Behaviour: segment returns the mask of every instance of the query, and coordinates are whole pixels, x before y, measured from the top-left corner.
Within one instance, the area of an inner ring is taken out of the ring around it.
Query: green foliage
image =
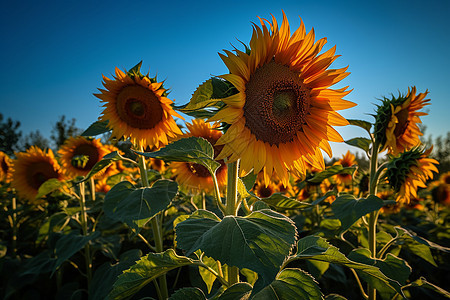
[[[247,300],[250,295],[252,290],[252,286],[250,284],[243,282],[239,283],[237,283],[226,289],[220,296],[212,298],[211,300]]]
[[[109,122],[107,121],[97,121],[92,124],[82,133],[81,132],[81,136],[95,136],[111,131],[111,130],[108,126]]]
[[[372,128],[372,123],[363,120],[351,119],[347,119],[350,125],[352,125],[360,127],[364,129],[370,134],[371,126]]]
[[[352,167],[344,167],[341,165],[334,165],[332,166],[327,168],[323,171],[316,174],[311,178],[307,180],[308,182],[313,183],[319,183],[323,181],[323,180],[335,175],[340,174],[353,174],[356,168]]]
[[[353,138],[346,141],[345,142],[346,144],[357,147],[365,151],[365,152],[369,152],[369,149],[372,143],[373,142],[369,139],[363,137],[359,137],[357,138]]]

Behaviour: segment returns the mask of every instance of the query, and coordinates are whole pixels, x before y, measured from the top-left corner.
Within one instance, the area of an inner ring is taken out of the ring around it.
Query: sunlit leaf
[[[372,140],[362,137],[356,137],[358,138],[354,138],[345,141],[346,144],[354,146],[359,148],[365,151],[366,152],[368,152],[372,142],[370,141]]]
[[[53,192],[54,191],[61,189],[68,185],[68,183],[64,181],[61,181],[55,178],[53,178],[46,181],[39,187],[38,192],[35,198],[38,199]]]
[[[205,284],[206,284],[208,293],[210,293],[214,283],[217,277],[212,273],[206,269],[202,267],[199,267],[199,272]],[[208,266],[212,269],[219,273],[219,266],[216,260],[214,260],[214,259],[204,255],[202,258],[203,263]],[[227,273],[227,268],[222,266],[221,265],[221,270],[225,277],[226,279]]]
[[[404,287],[405,288],[416,287],[421,288],[425,288],[433,291],[446,297],[446,298],[450,298],[450,293],[442,288],[431,283],[427,281],[424,277],[420,277],[420,278],[416,280]]]
[[[347,119],[351,126],[352,125],[357,126],[362,128],[365,129],[370,135],[370,132],[372,125],[371,123],[363,120],[351,119]]]

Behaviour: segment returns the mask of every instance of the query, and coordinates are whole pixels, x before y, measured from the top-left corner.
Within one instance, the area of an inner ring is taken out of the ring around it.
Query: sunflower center
[[[270,143],[271,145],[292,142],[297,134],[305,123],[306,116],[309,112],[310,104],[310,90],[303,82],[298,73],[291,70],[287,66],[271,61],[256,70],[251,76],[246,86],[246,101],[243,109],[246,122],[246,126],[258,140]]]
[[[263,183],[263,185],[259,186],[257,192],[258,196],[264,198],[270,197],[274,192],[274,190],[269,186],[266,187]]]
[[[82,144],[75,148],[74,152],[73,153],[72,165],[76,168],[82,170],[91,170],[94,165],[102,158],[98,157],[100,156],[99,150],[95,146],[88,144]]]
[[[122,121],[133,128],[146,129],[152,129],[162,120],[164,112],[158,97],[153,91],[140,85],[128,85],[121,89],[121,90],[117,96],[117,112]]]
[[[30,166],[28,170],[28,182],[33,189],[38,190],[41,185],[48,180],[52,178],[58,178],[59,174],[55,171],[52,165],[46,162],[38,162],[31,165]]]
[[[211,176],[207,168],[200,164],[191,163],[187,163],[188,168],[190,169],[192,173],[198,177],[203,177],[203,178]]]
[[[402,136],[408,127],[409,123],[409,119],[408,121],[409,116],[409,112],[408,108],[407,108],[400,110],[396,115],[398,122],[395,128],[394,133],[395,136],[398,137]]]
[[[7,162],[6,164],[6,160],[4,158],[1,162],[1,167],[2,169],[5,174],[7,173],[9,168]]]

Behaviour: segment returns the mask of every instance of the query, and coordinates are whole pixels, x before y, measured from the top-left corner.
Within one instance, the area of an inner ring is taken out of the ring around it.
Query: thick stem
[[[80,197],[81,219],[81,224],[84,237],[88,235],[87,216],[87,215],[85,203],[85,183],[81,182],[79,187],[80,189]],[[85,254],[86,273],[88,289],[89,290],[92,277],[92,262],[89,243],[87,243],[84,248]]]
[[[160,225],[160,214],[156,214],[151,220],[151,226],[155,243],[156,251],[161,253],[164,251],[163,244],[162,229]],[[145,162],[145,158],[141,155],[139,155],[139,166],[142,183],[143,187],[149,188],[147,170]],[[165,273],[158,278],[160,294],[159,299],[168,299],[168,292],[166,276]],[[143,148],[142,145],[140,151],[143,152]]]
[[[377,171],[378,157],[379,144],[376,142],[373,144],[370,162],[369,187],[369,195],[376,195],[377,191],[378,175],[379,175]],[[376,258],[376,232],[377,220],[379,211],[375,211],[370,213],[369,218],[369,230],[368,235],[369,249],[371,253],[371,258]],[[369,284],[368,289],[368,296],[369,300],[376,300],[376,289]]]
[[[237,208],[238,200],[237,193],[239,166],[239,159],[235,162],[229,163],[227,165],[227,187],[226,202],[225,213],[226,215],[235,216],[237,215]],[[234,266],[229,266],[228,273],[228,282],[230,286],[234,284],[239,282],[239,269]]]

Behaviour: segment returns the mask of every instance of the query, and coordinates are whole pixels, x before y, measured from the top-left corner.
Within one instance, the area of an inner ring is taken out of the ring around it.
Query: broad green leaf
[[[337,174],[353,174],[356,168],[354,167],[344,167],[341,165],[334,165],[332,166],[327,168],[323,171],[316,174],[311,178],[307,180],[308,182],[315,183],[319,183],[328,178]]]
[[[207,218],[205,213],[195,214],[185,221],[180,223],[176,226],[177,242],[179,248],[186,250],[188,256],[196,250],[201,249],[207,255],[229,266],[236,266],[240,268],[247,268],[258,273],[263,283],[269,284],[275,277],[279,270],[280,266],[289,252],[295,241],[296,229],[292,221],[284,215],[266,209],[254,212],[245,217],[233,216],[227,216],[222,220],[212,213]]]
[[[64,262],[72,257],[76,253],[81,250],[84,246],[92,240],[100,236],[100,232],[94,232],[86,236],[80,235],[77,231],[72,231],[71,233],[61,236],[57,241],[55,245],[55,253],[56,261],[53,270],[53,272]]]
[[[155,152],[135,152],[146,157],[161,159],[168,162],[172,161],[196,163],[202,165],[208,169],[210,173],[214,173],[220,165],[220,163],[214,160],[214,148],[206,139],[199,137],[189,137],[178,140]]]
[[[427,281],[424,277],[420,277],[420,278],[411,283],[404,287],[404,289],[412,287],[416,287],[429,289],[438,293],[446,297],[446,298],[450,298],[450,293],[442,288],[431,283]]]
[[[241,282],[235,284],[228,288],[218,297],[212,299],[219,300],[246,300],[248,299],[250,295],[252,290],[252,286],[249,284],[245,282]]]
[[[342,225],[342,230],[345,231],[350,227],[358,220],[363,216],[367,214],[380,209],[384,205],[383,200],[373,195],[371,195],[367,198],[356,199],[353,195],[345,194],[341,196],[338,196],[331,206],[334,216],[340,220]]]
[[[358,138],[353,138],[349,140],[345,141],[346,144],[357,147],[365,151],[366,152],[368,152],[372,142],[371,140],[363,137],[356,137]]]
[[[258,175],[253,173],[255,172],[251,172],[245,176],[240,178],[244,184],[247,191],[250,191],[253,187],[255,183],[257,176]]]
[[[108,262],[103,264],[97,268],[93,277],[92,280],[89,291],[89,300],[101,300],[106,299],[106,296],[112,291],[112,287],[118,276],[122,274],[123,271],[129,268],[133,265],[140,259],[141,253],[140,249],[134,249],[124,252],[120,257],[118,263],[112,264]]]
[[[314,300],[324,298],[317,283],[310,275],[299,269],[288,268],[281,271],[272,283],[254,295],[252,299],[256,300],[261,299],[307,299]]]
[[[137,231],[151,219],[154,215],[167,208],[177,192],[178,188],[177,183],[173,181],[164,179],[156,181],[151,188],[135,188],[129,181],[124,181],[114,186],[105,196],[103,208],[106,215],[115,220],[125,223],[129,226]]]
[[[190,100],[185,106],[181,107],[177,107],[178,111],[187,112],[203,108],[214,105],[222,99],[213,99],[213,80],[212,78],[199,85],[198,87],[192,96]]]
[[[396,228],[395,226],[395,230],[399,233],[405,234],[409,236],[415,241],[422,244],[434,249],[449,253],[450,253],[450,248],[439,245],[433,242],[427,240],[403,228],[397,226]]]
[[[336,294],[330,294],[326,296],[325,299],[326,300],[346,300],[348,299],[340,295]]]
[[[183,288],[178,290],[170,296],[169,300],[188,300],[186,299],[193,300],[207,300],[206,296],[205,295],[201,289],[194,287],[189,287],[187,288]]]
[[[51,254],[49,250],[46,250],[31,258],[24,261],[23,266],[24,271],[20,273],[21,276],[25,275],[34,274],[39,274],[51,272],[55,269],[56,258],[51,257]]]
[[[202,267],[199,267],[199,272],[203,280],[207,287],[208,294],[210,293],[214,283],[217,277],[212,273],[206,269]],[[219,267],[217,263],[217,261],[212,258],[203,255],[202,259],[203,263],[212,269],[219,273]],[[222,273],[223,273],[225,278],[227,277],[227,268],[222,266],[221,265]]]
[[[97,121],[90,125],[81,135],[82,136],[94,136],[98,135],[111,131],[110,127],[109,129],[108,126],[108,122],[107,120],[105,121]]]
[[[369,265],[353,261],[348,258],[343,254],[334,246],[330,245],[325,239],[317,236],[308,236],[299,240],[297,246],[297,252],[294,256],[290,256],[288,260],[303,259],[322,261],[345,266],[356,270],[367,276],[367,278],[372,278],[378,280],[387,286],[390,290],[395,291],[401,294],[401,287],[399,283],[392,280],[382,273],[379,268],[372,265]]]
[[[96,174],[102,170],[107,167],[115,161],[123,160],[126,159],[117,152],[119,151],[114,151],[106,155],[92,167],[92,168],[82,181],[86,181]]]
[[[318,279],[329,269],[330,263],[326,262],[310,260],[311,261],[307,261],[308,269],[313,277]]]
[[[47,195],[56,190],[63,188],[68,185],[66,181],[61,181],[55,178],[53,178],[46,181],[39,187],[38,192],[35,198],[38,199],[46,195]]]
[[[296,198],[291,198],[287,197],[280,193],[275,193],[270,196],[271,197],[265,198],[260,198],[260,200],[273,207],[280,210],[290,210],[301,209],[310,208],[311,204],[306,202],[302,202],[295,199]]]
[[[364,129],[370,134],[370,132],[372,125],[371,123],[366,121],[354,119],[348,119],[348,123],[349,121],[350,125],[352,125],[360,127]]]
[[[173,249],[169,249],[162,253],[150,253],[143,257],[130,268],[122,273],[117,279],[113,286],[113,288],[109,295],[109,299],[122,299],[130,297],[140,290],[142,288],[153,280],[173,269],[191,264],[194,262],[187,257],[177,255]]]

